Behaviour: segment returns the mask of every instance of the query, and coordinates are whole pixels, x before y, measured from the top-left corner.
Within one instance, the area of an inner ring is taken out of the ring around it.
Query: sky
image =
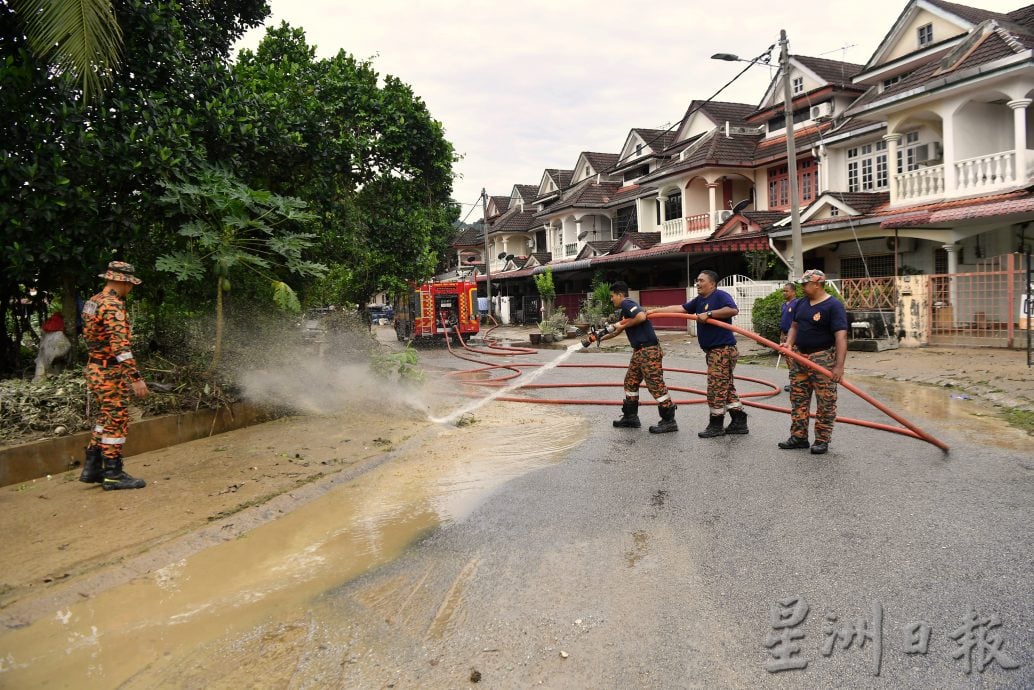
[[[807,5],[743,0],[733,3],[693,0],[655,0],[646,4],[609,0],[516,0],[507,4],[468,0],[379,0],[372,2],[329,0],[270,0],[272,12],[266,27],[284,22],[303,29],[320,57],[329,57],[341,50],[372,61],[379,73],[393,75],[410,84],[445,130],[461,159],[455,166],[454,198],[463,205],[461,216],[471,222],[481,217],[479,196],[483,187],[492,195],[509,195],[514,184],[539,184],[544,168],[573,169],[580,151],[618,152],[633,127],[664,129],[679,122],[691,100],[708,98],[747,65],[709,59],[718,51],[754,58],[778,40],[780,29],[786,29],[791,53],[865,64],[907,4],[904,0],[835,0]],[[756,65],[715,99],[758,105],[774,73],[774,69]],[[981,0],[965,4],[1004,13],[1023,6],[1021,2]],[[237,47],[256,47],[265,28],[249,32]]]

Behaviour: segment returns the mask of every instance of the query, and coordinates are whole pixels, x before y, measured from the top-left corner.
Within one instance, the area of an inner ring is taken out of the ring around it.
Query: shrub
[[[779,325],[784,299],[781,288],[766,296],[755,301],[752,310],[752,319],[753,331],[759,335],[775,342],[779,342]],[[825,291],[836,298],[841,298],[830,284],[826,282]],[[798,298],[803,297],[803,292],[800,285],[796,285],[796,293]]]

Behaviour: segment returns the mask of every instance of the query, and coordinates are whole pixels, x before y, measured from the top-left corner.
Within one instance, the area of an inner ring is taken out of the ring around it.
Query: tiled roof
[[[482,234],[480,228],[471,226],[464,229],[456,238],[452,243],[452,246],[473,246],[479,244],[482,240]]]
[[[851,81],[852,77],[862,71],[865,66],[856,64],[808,56],[796,55],[794,59],[812,71],[827,83],[840,87],[849,87],[856,88]]]
[[[739,103],[693,100],[687,110],[686,117],[696,109],[702,112],[718,125],[723,125],[728,120],[732,126],[748,126],[746,119],[756,108],[752,105]]]
[[[504,212],[508,209],[510,198],[509,196],[496,196],[494,195],[489,198],[495,203],[495,205],[500,214]]]
[[[614,167],[620,157],[620,154],[612,153],[584,152],[582,154],[592,167],[595,173],[604,173]]]
[[[632,130],[655,152],[660,152],[667,148],[673,143],[676,133],[672,130],[665,130],[636,128]]]
[[[556,170],[556,174],[554,177],[554,181],[561,190],[567,189],[570,185],[574,170],[560,170]]]
[[[605,240],[601,241],[592,241],[585,243],[590,246],[599,254],[603,254],[609,251],[611,247],[615,245],[615,240]]]
[[[637,184],[633,184],[628,186],[620,188],[605,203],[609,206],[619,205],[656,191],[656,188],[652,186],[641,186]]]
[[[539,252],[531,254],[541,266],[549,263],[552,259],[551,253],[547,252]]]
[[[995,19],[1008,21],[1010,19],[1009,15],[999,13],[940,0],[929,0],[930,3],[946,11],[975,24],[977,24],[988,19]]]
[[[542,213],[552,212],[556,210],[570,207],[591,208],[597,208],[601,207],[610,200],[622,185],[618,182],[602,182],[597,184],[594,178],[590,178],[579,183],[563,198]]]
[[[516,187],[518,192],[523,200],[527,203],[534,199],[538,193],[538,185],[527,185],[517,184]]]
[[[766,139],[758,143],[754,158],[755,162],[766,161],[786,156],[786,136],[782,135],[777,137]],[[798,152],[809,149],[811,145],[820,142],[823,134],[830,129],[831,123],[822,124],[794,130],[795,147]]]
[[[665,177],[666,175],[694,168],[717,164],[724,165],[735,165],[752,164],[755,157],[755,151],[761,139],[760,135],[747,135],[737,134],[727,137],[717,129],[706,134],[695,142],[691,150],[687,152],[684,160],[680,160],[676,157],[650,174],[641,178],[641,182]]]
[[[590,265],[594,266],[598,264],[615,263],[644,260],[684,252],[687,244],[684,240],[662,244],[658,243],[649,246],[637,251],[615,254],[608,254],[590,259]],[[647,233],[657,235],[659,240],[659,233]]]
[[[634,233],[626,233],[613,244],[611,251],[620,251],[623,246],[627,244],[633,244],[642,249],[646,249],[654,246],[660,243],[661,236],[661,232],[640,233],[636,232]]]
[[[490,224],[489,234],[493,234],[499,232],[528,232],[541,223],[536,220],[534,209],[529,206],[524,207],[528,210],[521,211],[520,206],[516,206],[500,216]]]
[[[739,214],[748,219],[762,228],[766,228],[781,220],[787,216],[787,213],[775,211],[744,211]]]
[[[1014,22],[1029,29],[1034,27],[1034,5],[1030,5],[1008,13],[1008,17]]]
[[[878,207],[889,202],[889,192],[860,192],[852,193],[828,192],[823,196],[830,196],[837,199],[846,205],[864,215]]]

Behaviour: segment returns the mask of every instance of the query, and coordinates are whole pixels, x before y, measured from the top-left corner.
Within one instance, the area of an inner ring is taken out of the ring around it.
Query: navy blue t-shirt
[[[655,331],[651,322],[647,320],[639,324],[628,327],[624,331],[627,335],[630,343],[633,347],[647,344],[657,344],[657,339]],[[620,314],[622,318],[632,318],[643,312],[642,308],[634,301],[625,297],[620,306]]]
[[[709,319],[705,321],[697,321],[697,336],[699,345],[705,350],[721,346],[736,345],[736,340],[732,331],[711,324]],[[726,307],[738,308],[730,294],[717,289],[707,297],[698,296],[683,305],[683,309],[689,314],[700,314]],[[726,318],[718,320],[731,324],[732,318]]]
[[[793,305],[796,299],[788,302],[783,302],[779,327],[781,333],[788,333],[793,320]]]
[[[806,296],[793,301],[793,320],[797,325],[797,332],[794,344],[803,352],[815,352],[832,347],[835,343],[835,333],[839,331],[847,331],[849,326],[845,307],[837,298],[831,296],[816,305],[812,305]]]

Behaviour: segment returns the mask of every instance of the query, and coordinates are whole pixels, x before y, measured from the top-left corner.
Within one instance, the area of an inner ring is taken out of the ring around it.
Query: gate
[[[685,304],[687,300],[687,288],[672,288],[668,289],[658,289],[640,290],[640,305],[645,308],[667,306],[677,304]],[[687,324],[689,323],[686,319],[666,317],[654,317],[649,320],[657,330],[687,331]]]
[[[931,325],[930,344],[946,345],[1014,347],[1017,326],[1022,328],[1020,314],[1029,283],[1025,271],[1019,264],[1019,254],[1006,254],[978,264],[976,272],[930,275],[930,297],[928,301],[928,321]]]
[[[731,295],[738,308],[739,312],[732,322],[737,327],[754,332],[752,319],[753,307],[756,300],[766,297],[774,292],[779,291],[785,281],[755,281],[743,275],[732,275],[722,279],[717,286]]]

